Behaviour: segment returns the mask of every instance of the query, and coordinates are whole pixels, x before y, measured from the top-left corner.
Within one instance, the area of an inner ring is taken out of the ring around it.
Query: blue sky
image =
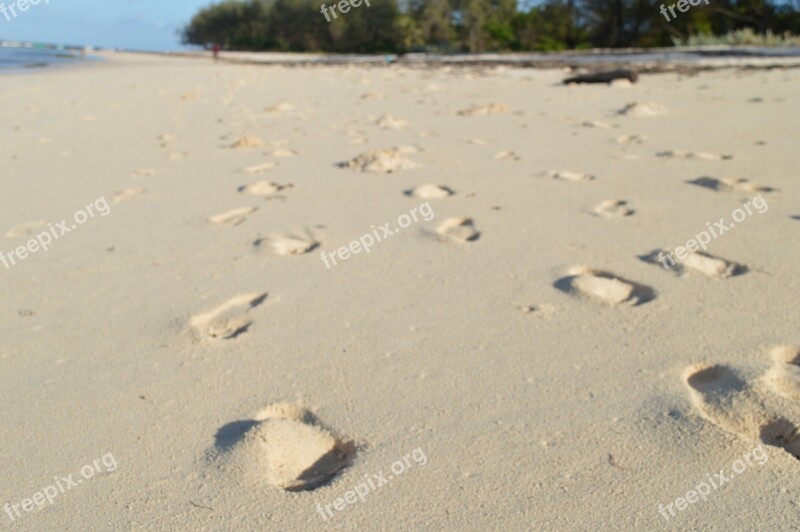
[[[212,0],[50,0],[49,4],[41,0],[38,5],[31,6],[24,12],[17,12],[17,17],[10,20],[0,14],[0,39],[114,47],[148,50],[166,50],[180,48],[180,40],[176,33],[201,8],[210,4]],[[0,0],[0,4],[15,5],[18,0]]]

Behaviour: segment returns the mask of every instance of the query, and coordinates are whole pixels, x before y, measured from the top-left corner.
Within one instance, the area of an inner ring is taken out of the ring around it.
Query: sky
[[[0,13],[0,40],[18,40],[39,42],[160,51],[183,48],[177,33],[199,9],[210,4],[212,0],[40,0],[39,5],[29,5],[27,11],[21,12],[16,8],[17,17],[12,17],[9,7],[17,5],[19,0],[0,0],[0,4],[5,4],[10,20]]]

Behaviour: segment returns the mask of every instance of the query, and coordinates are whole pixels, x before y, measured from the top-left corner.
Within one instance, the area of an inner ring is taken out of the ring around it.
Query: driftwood
[[[576,76],[568,78],[563,81],[564,84],[575,83],[609,83],[616,79],[626,79],[633,83],[637,81],[638,78],[636,72],[629,70],[620,69],[618,70],[606,71]]]

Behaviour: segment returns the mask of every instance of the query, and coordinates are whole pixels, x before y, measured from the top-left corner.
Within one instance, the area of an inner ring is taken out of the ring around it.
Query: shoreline
[[[751,69],[787,69],[800,68],[800,48],[784,47],[709,45],[674,48],[639,48],[576,50],[553,52],[517,53],[450,54],[411,53],[400,55],[391,54],[379,55],[265,52],[222,52],[217,62],[231,64],[296,67],[321,66],[351,66],[386,67],[396,65],[425,68],[448,67],[487,68],[506,67],[528,69],[564,69],[596,71],[626,68],[641,74],[649,74],[673,72],[690,74],[699,72],[732,68]],[[93,48],[85,58],[90,61],[126,57],[149,57],[212,60],[211,51],[178,51],[156,52]],[[54,45],[41,45],[32,49],[44,50],[79,51],[80,47],[58,48]],[[15,49],[0,40],[0,49]],[[41,66],[60,66],[59,62]],[[16,49],[31,49],[31,46],[21,46]],[[75,63],[64,66],[79,66]]]

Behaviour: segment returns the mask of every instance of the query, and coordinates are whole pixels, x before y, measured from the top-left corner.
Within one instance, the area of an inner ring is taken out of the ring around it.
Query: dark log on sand
[[[564,80],[563,84],[576,83],[609,83],[616,79],[626,79],[633,83],[637,81],[637,75],[635,71],[619,69],[619,70],[605,71],[571,77]]]

